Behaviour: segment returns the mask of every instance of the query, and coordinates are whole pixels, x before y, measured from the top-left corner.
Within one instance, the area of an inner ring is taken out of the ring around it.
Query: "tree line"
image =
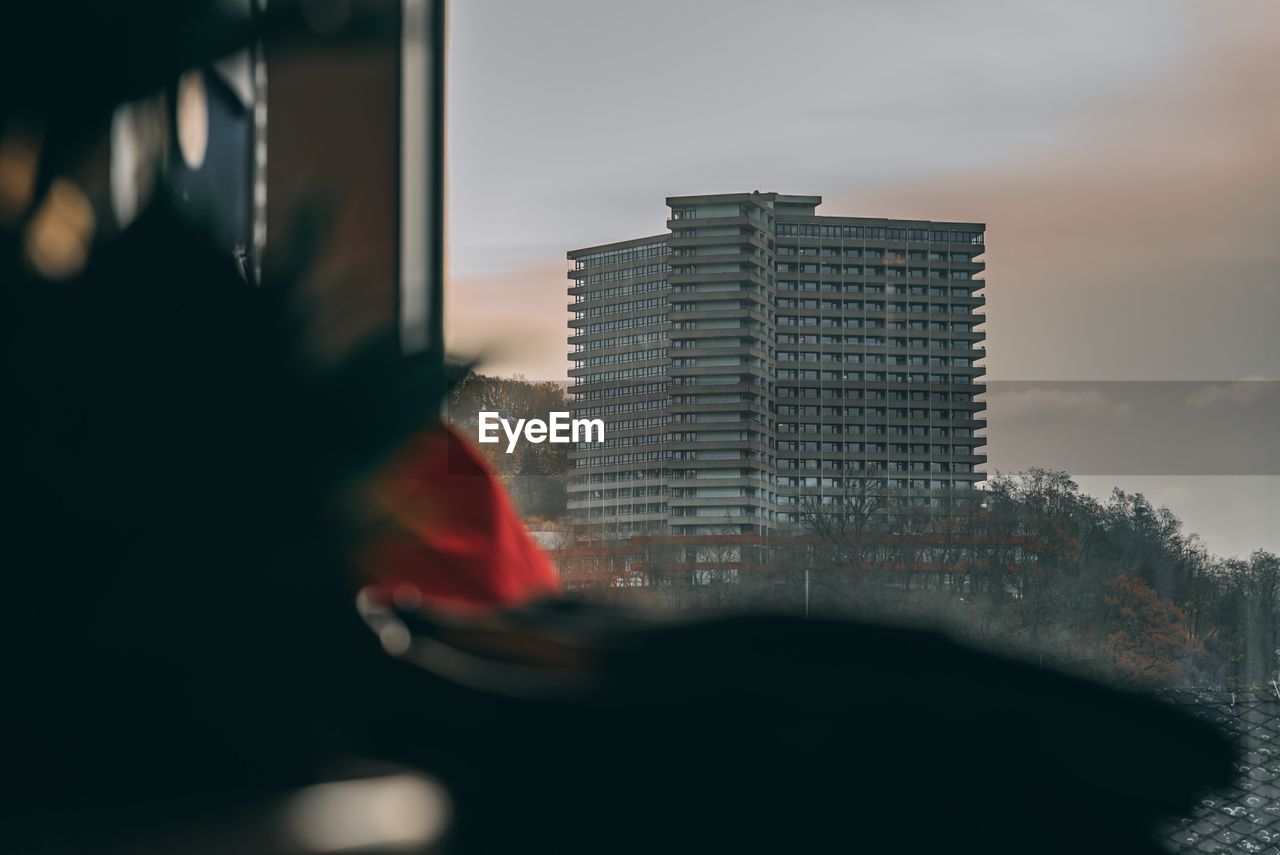
[[[879,621],[940,626],[978,643],[1113,682],[1149,686],[1265,685],[1276,679],[1280,641],[1280,557],[1260,549],[1246,558],[1218,558],[1167,508],[1156,508],[1144,495],[1118,490],[1102,500],[1084,493],[1066,472],[1036,469],[991,477],[982,490],[944,500],[942,507],[866,492],[866,488],[806,497],[798,506],[791,530],[775,538],[707,537],[694,541],[660,537],[612,539],[603,531],[561,558],[565,579],[592,597],[685,609],[758,607],[855,616]]]
[[[814,535],[801,557],[832,598],[871,615],[904,620],[940,618],[979,641],[1019,651],[1113,681],[1153,685],[1259,685],[1276,679],[1280,641],[1280,557],[1259,549],[1246,558],[1215,558],[1167,507],[1155,508],[1145,496],[1116,489],[1104,501],[1084,493],[1066,472],[1032,468],[1021,473],[993,476],[978,493],[946,511],[858,496],[803,503],[799,526]]]

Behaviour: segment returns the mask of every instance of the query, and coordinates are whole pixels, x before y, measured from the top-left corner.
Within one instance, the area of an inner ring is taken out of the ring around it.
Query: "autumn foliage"
[[[1109,663],[1110,677],[1119,682],[1155,683],[1162,685],[1179,685],[1183,680],[1183,664],[1204,654],[1203,645],[1192,636],[1186,614],[1176,605],[1163,598],[1140,577],[1120,575],[1104,583],[1107,614],[1106,652]]]

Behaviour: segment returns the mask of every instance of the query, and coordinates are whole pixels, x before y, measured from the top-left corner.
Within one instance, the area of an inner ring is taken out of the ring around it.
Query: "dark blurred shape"
[[[186,73],[179,80],[175,97],[176,133],[180,157],[171,161],[169,182],[177,198],[194,212],[209,212],[208,226],[215,245],[228,254],[237,257],[248,257],[251,251],[253,210],[251,199],[253,179],[253,156],[252,104],[243,104],[220,75],[197,69]],[[252,270],[245,270],[247,276],[253,276]]]
[[[262,76],[268,81],[256,97],[255,203],[263,205],[253,224],[263,266],[274,267],[290,256],[289,229],[299,207],[322,208],[326,221],[325,239],[310,260],[310,273],[301,290],[314,315],[307,345],[316,361],[335,361],[388,326],[395,327],[405,352],[430,351],[442,363],[444,88],[444,0],[308,0],[297,5],[304,25],[296,39],[268,43],[260,55]]]
[[[351,506],[370,476],[434,430],[447,384],[436,338],[405,356],[403,331],[386,315],[328,333],[314,276],[338,255],[346,197],[299,209],[271,235],[280,257],[254,286],[219,235],[170,194],[156,192],[119,234],[103,234],[103,144],[114,109],[200,69],[210,98],[210,63],[259,40],[314,50],[298,7],[279,2],[247,22],[210,4],[32,3],[3,13],[0,83],[0,189],[7,218],[0,226],[0,503],[6,697],[0,717],[5,743],[0,849],[21,852],[318,852],[353,848],[501,852],[785,851],[847,849],[1009,852],[1149,851],[1152,826],[1231,774],[1229,747],[1212,729],[1156,702],[966,650],[928,633],[760,615],[674,624],[557,599],[465,618],[412,609],[413,598],[354,597],[361,584],[351,560],[372,532]],[[389,267],[365,278],[356,265],[349,272],[386,302]],[[439,242],[439,218],[424,217],[429,240]],[[370,72],[381,88],[392,63]],[[412,262],[435,270],[438,253]]]
[[[268,238],[263,262],[266,268],[278,267],[293,250],[288,233],[297,211],[309,208],[324,212],[324,240],[316,245],[302,290],[313,315],[305,343],[314,359],[330,363],[396,318],[400,305],[400,129],[399,124],[400,44],[386,40],[334,45],[331,37],[308,31],[295,41],[265,50],[268,68],[267,205],[264,225]],[[372,0],[361,5],[399,23],[399,2]]]
[[[218,219],[226,172],[240,173],[247,148],[220,135],[229,123],[243,132],[245,116],[216,66],[221,57],[264,41],[281,49],[308,39],[295,3],[272,3],[274,15],[223,14],[215,3],[23,3],[0,14],[5,72],[0,87],[0,393],[0,449],[6,474],[0,497],[6,603],[21,604],[3,624],[7,652],[3,851],[132,851],[154,833],[180,843],[157,851],[191,851],[210,829],[221,829],[222,851],[294,851],[239,820],[310,786],[340,780],[365,741],[358,723],[363,693],[340,676],[365,674],[350,662],[383,656],[352,608],[355,586],[345,557],[354,539],[338,511],[346,487],[409,436],[434,422],[446,381],[431,354],[404,357],[393,311],[345,346],[336,364],[316,365],[302,345],[318,311],[303,289],[325,237],[323,224],[302,209],[280,233],[290,247],[269,279],[256,287],[228,246],[243,235],[244,219]],[[172,192],[148,194],[146,173],[180,158],[172,107],[162,106],[183,73],[201,82],[209,136],[165,179]],[[108,155],[116,106],[128,101],[143,117],[126,132],[139,155],[121,182],[135,192],[117,228]],[[337,41],[386,44],[395,27],[356,17]],[[155,139],[157,118],[171,139]]]
[[[548,601],[480,620],[463,621],[384,607],[372,592],[361,600],[366,619],[380,636],[413,639],[394,650],[402,659],[443,680],[431,724],[450,736],[420,743],[423,760],[451,786],[459,807],[452,845],[466,852],[851,851],[1023,853],[1159,852],[1152,830],[1162,819],[1187,811],[1202,788],[1231,779],[1233,753],[1217,731],[1162,702],[964,648],[932,633],[833,620],[754,615],[687,621],[657,620],[597,606]]]

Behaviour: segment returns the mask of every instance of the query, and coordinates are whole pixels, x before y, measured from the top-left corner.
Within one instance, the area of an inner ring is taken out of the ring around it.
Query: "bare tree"
[[[813,535],[823,551],[815,556],[820,565],[833,565],[855,572],[867,569],[879,548],[872,535],[883,533],[886,496],[882,488],[873,486],[868,478],[848,478],[841,481],[841,488],[838,492],[803,496],[798,506],[796,515],[798,532]]]

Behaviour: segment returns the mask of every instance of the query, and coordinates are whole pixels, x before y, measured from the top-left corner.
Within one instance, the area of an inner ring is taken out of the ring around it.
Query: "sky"
[[[1062,466],[1098,496],[1119,485],[1172,508],[1218,554],[1280,549],[1280,381],[1280,279],[1280,4],[1273,0],[1077,2],[758,0],[545,0],[468,0],[450,5],[448,339],[452,351],[481,358],[483,371],[540,380],[566,377],[567,249],[662,232],[668,195],[759,190],[824,196],[820,214],[987,222],[989,470],[1011,471],[1033,463]],[[1163,418],[1187,422],[1176,437],[1161,428]]]

